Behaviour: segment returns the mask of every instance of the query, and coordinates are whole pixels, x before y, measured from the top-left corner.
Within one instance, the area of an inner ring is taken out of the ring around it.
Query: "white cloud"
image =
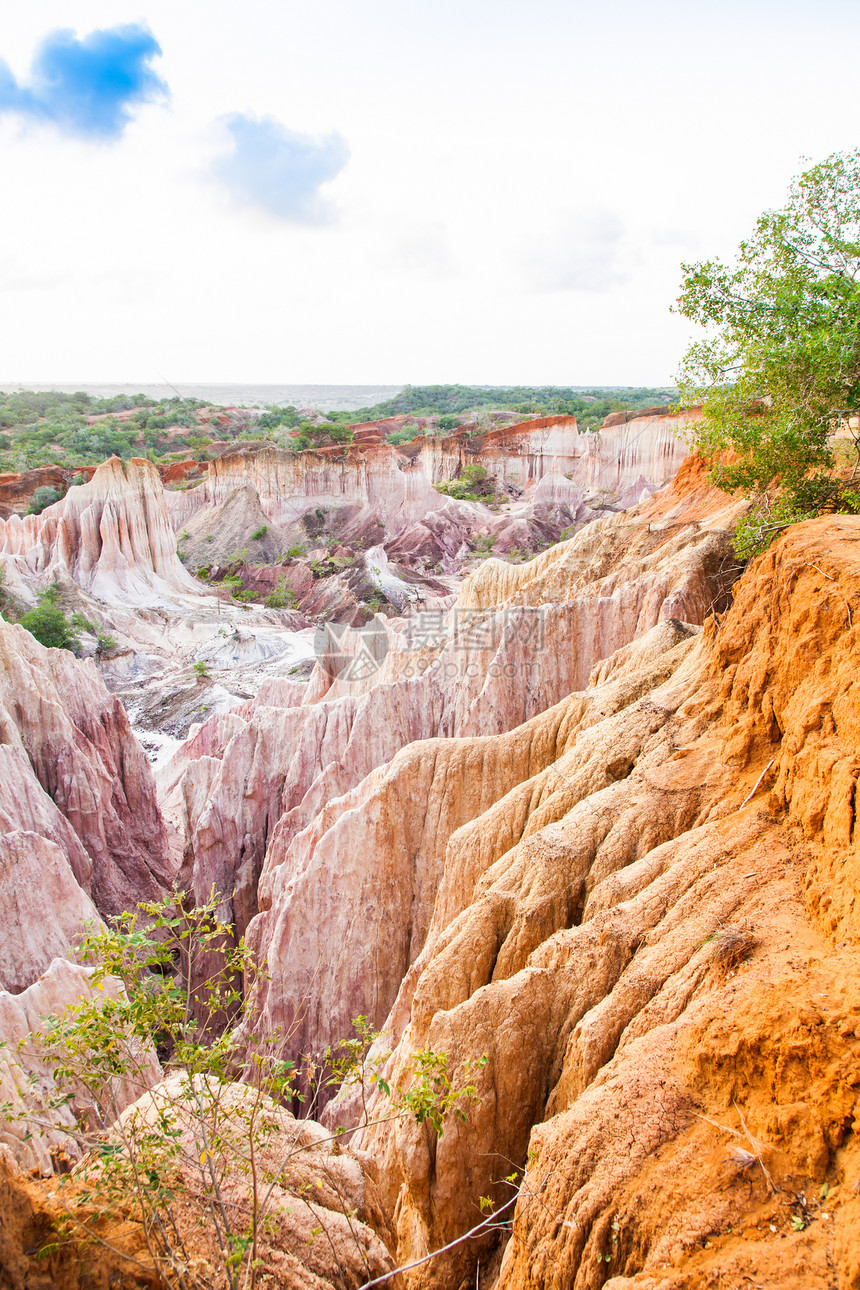
[[[460,276],[463,271],[462,264],[454,251],[446,225],[439,220],[402,227],[394,225],[384,247],[377,259],[392,274],[408,274],[430,281],[444,281]]]
[[[633,257],[627,241],[625,226],[615,213],[599,208],[592,208],[571,213],[561,218],[553,228],[536,238],[522,258],[528,284],[538,291],[605,292],[630,280]]]

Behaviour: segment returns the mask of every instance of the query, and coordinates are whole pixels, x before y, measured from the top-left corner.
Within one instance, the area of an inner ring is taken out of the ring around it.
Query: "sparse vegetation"
[[[211,674],[208,662],[202,659],[194,662],[192,668],[196,676],[198,683],[203,683],[211,679]]]
[[[297,609],[297,594],[288,583],[282,574],[278,582],[265,601],[267,607],[275,609]]]
[[[477,556],[483,557],[487,557],[491,555],[497,539],[495,534],[476,538],[472,544],[473,553]]]
[[[118,647],[118,641],[111,633],[103,632],[97,632],[97,652],[101,653],[113,650]]]
[[[437,491],[456,500],[477,501],[488,503],[496,501],[495,482],[484,467],[476,462],[463,468],[459,476],[453,480],[440,482],[434,486]]]
[[[28,509],[28,514],[39,515],[44,510],[58,501],[62,499],[63,494],[57,489],[50,486],[40,486],[35,491],[30,505]]]
[[[753,951],[759,945],[759,939],[750,929],[726,924],[719,926],[711,939],[714,944],[713,962],[720,976],[724,978],[738,967]]]
[[[356,1086],[363,1096],[355,1127],[409,1117],[441,1137],[450,1118],[464,1120],[477,1090],[451,1082],[446,1054],[424,1049],[413,1056],[410,1075],[396,1088],[381,1073],[387,1054],[366,1060],[377,1037],[365,1017],[355,1018],[353,1038],[297,1062],[286,1056],[290,1035],[253,1036],[239,1050],[234,1026],[254,1007],[264,976],[243,940],[233,947],[219,918],[220,898],[213,889],[208,901],[196,908],[181,893],[121,915],[109,926],[91,927],[81,940],[77,957],[91,968],[90,991],[21,1042],[20,1049],[50,1067],[54,1079],[48,1089],[36,1075],[19,1090],[19,1102],[0,1107],[7,1119],[26,1122],[35,1133],[61,1110],[72,1154],[84,1156],[74,1176],[61,1175],[51,1195],[65,1212],[67,1240],[99,1240],[101,1218],[118,1211],[141,1232],[149,1258],[167,1286],[185,1290],[255,1290],[278,1243],[286,1187],[291,1205],[308,1208],[315,1219],[313,1237],[326,1241],[326,1190],[344,1201],[328,1172],[317,1133],[305,1137],[283,1104],[314,1106],[317,1090]],[[130,1086],[145,1090],[151,1076],[154,1040],[166,1078],[151,1096],[120,1118],[119,1089]],[[377,1095],[378,1113],[370,1117],[368,1093]],[[354,1231],[358,1257],[365,1267],[359,1233]],[[355,1214],[343,1207],[350,1231]],[[312,1170],[296,1167],[306,1154]],[[246,1083],[233,1082],[243,1067]]]
[[[251,535],[251,541],[261,541],[266,535],[268,531],[268,525],[263,525]]]

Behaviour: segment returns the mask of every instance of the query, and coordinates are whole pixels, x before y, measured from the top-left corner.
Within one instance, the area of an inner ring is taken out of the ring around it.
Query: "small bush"
[[[433,486],[437,491],[456,500],[479,501],[488,503],[496,500],[495,483],[483,466],[475,463],[464,468],[457,479],[441,482]]]
[[[210,672],[208,663],[204,660],[197,660],[192,666],[197,678],[198,683],[202,683],[210,679]]]
[[[45,647],[64,649],[74,652],[80,649],[80,640],[75,631],[74,619],[69,621],[57,603],[59,591],[56,585],[52,585],[42,594],[36,607],[23,615],[20,619],[20,624],[28,631]]]
[[[62,499],[62,493],[58,490],[49,486],[40,486],[35,491],[27,513],[35,515],[41,514],[43,510]]]
[[[266,535],[268,531],[268,525],[264,525],[251,535],[251,541],[261,541]]]
[[[287,584],[282,576],[275,587],[265,601],[267,607],[275,609],[296,609],[298,601],[295,591]]]
[[[475,1084],[453,1079],[445,1052],[416,1051],[406,1079],[393,1088],[382,1073],[388,1055],[370,1056],[378,1036],[363,1015],[353,1019],[353,1034],[321,1053],[285,1060],[283,1036],[249,1037],[240,1050],[233,1025],[213,1033],[211,1018],[229,1016],[235,1025],[252,1016],[268,980],[243,940],[226,949],[220,899],[214,887],[208,901],[197,906],[181,892],[85,931],[76,951],[79,961],[91,965],[90,989],[58,1016],[49,1016],[21,1044],[53,1075],[49,1087],[35,1075],[23,1081],[11,1119],[35,1133],[62,1108],[64,1132],[80,1160],[73,1189],[57,1185],[75,1242],[83,1238],[102,1243],[100,1219],[117,1211],[140,1232],[161,1284],[183,1290],[250,1290],[272,1283],[263,1274],[281,1245],[277,1187],[288,1188],[318,1224],[313,1233],[331,1241],[326,1214],[307,1181],[327,1177],[316,1132],[305,1137],[283,1106],[299,1100],[312,1107],[323,1089],[355,1088],[362,1104],[349,1130],[399,1120],[425,1125],[435,1138],[466,1118],[470,1105],[479,1100]],[[153,1036],[166,1078],[137,1108],[121,1116],[117,1094],[120,1088],[150,1083]],[[484,1055],[461,1064],[465,1079],[487,1064]],[[366,1250],[355,1235],[358,1257],[367,1269]],[[247,1070],[246,1084],[233,1083],[240,1069]]]

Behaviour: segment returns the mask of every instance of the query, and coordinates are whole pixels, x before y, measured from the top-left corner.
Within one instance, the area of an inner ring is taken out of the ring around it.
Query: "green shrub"
[[[742,492],[754,505],[736,532],[735,551],[744,559],[764,549],[776,534],[796,522],[827,511],[857,513],[859,498],[855,483],[860,462],[860,438],[850,425],[860,411],[860,150],[833,155],[796,178],[783,209],[762,213],[751,236],[741,243],[732,265],[714,260],[683,266],[684,280],[677,312],[703,327],[706,334],[689,348],[682,371],[682,388],[686,402],[703,404],[703,416],[690,435],[690,443],[712,462],[711,481],[730,492]],[[833,434],[840,424],[850,437],[848,461],[839,461]]]
[[[37,606],[23,615],[18,622],[28,631],[45,647],[64,649],[74,652],[80,649],[80,640],[75,631],[74,622],[67,619],[57,602],[59,591],[55,584],[45,591],[39,599]]]
[[[38,487],[35,491],[27,513],[37,515],[41,514],[43,510],[62,499],[63,494],[55,488],[46,485]]]
[[[437,491],[456,500],[481,501],[487,503],[496,500],[495,482],[488,474],[486,469],[479,464],[475,463],[464,468],[456,479],[441,482],[433,486]]]
[[[265,601],[267,607],[275,609],[296,609],[298,601],[295,591],[287,584],[286,579],[282,576],[275,587]]]
[[[40,1074],[21,1081],[17,1102],[3,1105],[7,1118],[36,1133],[61,1110],[63,1129],[82,1158],[70,1187],[58,1178],[55,1192],[69,1215],[70,1242],[88,1238],[103,1244],[100,1226],[104,1214],[117,1212],[138,1228],[163,1284],[187,1290],[255,1290],[278,1248],[277,1187],[289,1186],[314,1217],[314,1233],[331,1240],[324,1207],[314,1205],[313,1181],[320,1166],[317,1134],[302,1142],[283,1106],[301,1100],[313,1107],[322,1089],[356,1088],[361,1097],[355,1120],[335,1133],[400,1119],[426,1125],[434,1138],[465,1117],[478,1095],[474,1084],[454,1082],[445,1052],[416,1051],[405,1075],[394,1087],[383,1076],[387,1055],[370,1056],[378,1037],[364,1016],[353,1020],[353,1035],[320,1053],[285,1061],[282,1036],[260,1037],[243,1024],[254,1014],[267,979],[243,939],[233,948],[228,929],[219,921],[223,904],[214,887],[208,900],[197,907],[181,892],[118,916],[109,926],[88,927],[76,952],[80,961],[91,966],[90,989],[57,1016],[47,1016],[20,1046],[52,1073],[50,1085]],[[119,1089],[149,1085],[153,1038],[166,1077],[144,1109],[120,1115]],[[286,1182],[290,1162],[304,1153],[310,1184]],[[234,1025],[213,1028],[212,1017],[229,1017]],[[479,1070],[487,1064],[484,1055],[473,1063]],[[467,1079],[473,1062],[461,1063]],[[244,1069],[245,1084],[233,1082]]]
[[[268,525],[262,525],[258,530],[251,535],[251,541],[261,541],[266,535],[268,531]]]

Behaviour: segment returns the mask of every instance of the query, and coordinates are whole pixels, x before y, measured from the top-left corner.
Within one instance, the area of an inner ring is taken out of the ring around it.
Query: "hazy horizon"
[[[142,394],[155,400],[177,395],[227,406],[279,406],[314,407],[324,411],[350,411],[373,406],[396,396],[409,382],[398,385],[315,383],[297,384],[253,382],[166,383],[134,382],[0,382],[0,393],[17,393],[25,390],[40,391],[84,392],[96,398]],[[579,391],[598,389],[610,391],[632,388],[661,388],[657,381],[641,387],[633,383],[606,385],[570,385],[561,381],[552,384]],[[531,388],[522,383],[492,384],[462,382],[473,387],[490,391]],[[435,382],[440,385],[454,384],[450,382]]]

